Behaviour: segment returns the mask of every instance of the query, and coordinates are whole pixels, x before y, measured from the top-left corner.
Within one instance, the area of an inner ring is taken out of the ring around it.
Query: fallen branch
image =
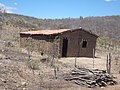
[[[85,86],[91,88],[98,86],[100,87],[104,87],[108,85],[114,85],[118,83],[114,80],[113,79],[112,75],[111,75],[105,72],[107,71],[103,70],[93,69],[79,68],[75,68],[75,69],[71,71],[69,75],[64,78],[66,81],[72,81],[78,85]]]

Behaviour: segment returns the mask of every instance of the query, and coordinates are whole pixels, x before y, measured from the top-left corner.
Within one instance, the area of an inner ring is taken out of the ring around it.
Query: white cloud
[[[13,13],[14,10],[16,10],[18,9],[14,7],[10,7],[5,5],[1,3],[0,4],[0,11],[4,12],[4,11],[8,13]]]
[[[110,2],[112,0],[105,0],[106,2]]]
[[[104,0],[107,2],[116,1],[120,1],[118,0]]]
[[[15,2],[14,5],[18,5],[19,4]]]

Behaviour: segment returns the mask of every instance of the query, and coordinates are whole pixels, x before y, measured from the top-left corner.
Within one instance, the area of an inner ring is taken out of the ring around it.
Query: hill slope
[[[72,18],[56,19],[39,19],[27,16],[20,15],[14,14],[0,13],[0,28],[1,32],[0,35],[1,39],[14,39],[20,35],[17,34],[21,31],[33,30],[40,29],[54,29],[71,28],[75,28],[82,27],[93,32],[94,33],[98,34],[98,35],[107,37],[118,40],[119,38],[120,40],[120,16],[113,16],[97,17],[90,17],[82,18],[84,17],[76,18]]]

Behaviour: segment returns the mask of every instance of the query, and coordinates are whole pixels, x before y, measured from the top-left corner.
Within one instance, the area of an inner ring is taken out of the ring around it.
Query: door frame
[[[62,57],[67,57],[68,47],[68,39],[67,38],[63,38],[62,41]]]

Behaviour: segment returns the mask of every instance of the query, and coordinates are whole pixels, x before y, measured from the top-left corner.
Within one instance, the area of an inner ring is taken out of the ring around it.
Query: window
[[[86,48],[87,46],[87,41],[85,40],[83,40],[82,44],[82,48]]]

